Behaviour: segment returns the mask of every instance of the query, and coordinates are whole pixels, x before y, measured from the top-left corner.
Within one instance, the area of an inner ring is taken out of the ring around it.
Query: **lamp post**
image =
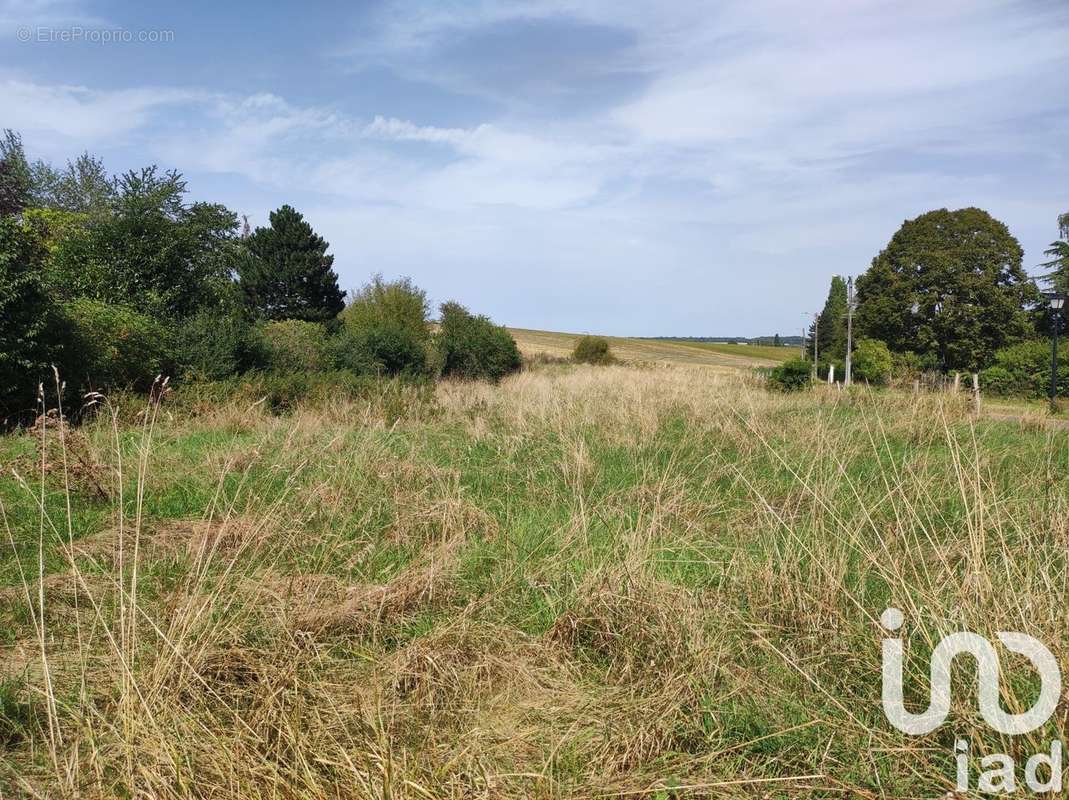
[[[1047,297],[1052,313],[1052,325],[1053,329],[1050,392],[1050,405],[1052,414],[1057,412],[1057,353],[1060,315],[1065,302],[1066,296],[1062,294],[1050,293]]]

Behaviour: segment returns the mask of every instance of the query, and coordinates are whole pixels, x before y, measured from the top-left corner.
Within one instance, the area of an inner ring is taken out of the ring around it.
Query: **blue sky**
[[[1069,203],[1069,6],[1064,0],[1009,2],[981,0],[630,2],[626,0],[312,3],[100,3],[0,0],[0,125],[20,130],[30,155],[62,163],[86,149],[115,171],[155,163],[184,172],[194,198],[223,202],[259,225],[278,204],[291,203],[330,241],[343,287],[358,287],[373,273],[410,276],[437,301],[454,298],[500,322],[522,327],[635,335],[793,334],[822,303],[831,274],[861,273],[903,220],[933,208],[979,205],[1006,222],[1025,248],[1025,263],[1033,272]],[[65,31],[128,31],[135,41],[58,41]],[[170,41],[137,41],[141,31],[169,31]]]

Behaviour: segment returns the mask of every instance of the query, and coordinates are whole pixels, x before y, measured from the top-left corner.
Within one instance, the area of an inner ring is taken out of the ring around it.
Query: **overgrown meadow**
[[[773,394],[741,373],[699,367],[569,366],[548,364],[488,384],[380,382],[326,392],[291,409],[231,391],[227,400],[189,385],[153,403],[101,399],[85,425],[67,428],[55,413],[24,433],[0,438],[0,536],[0,795],[107,798],[933,797],[954,788],[953,740],[968,738],[975,758],[995,750],[1025,757],[1064,736],[1065,710],[1034,734],[1000,741],[977,714],[971,667],[961,670],[949,724],[924,738],[891,729],[880,708],[880,613],[891,604],[905,611],[910,698],[925,705],[930,648],[945,631],[1021,630],[1040,638],[1066,665],[1069,654],[1069,433],[1030,423],[973,420],[964,403],[945,395],[909,397],[863,390]],[[1010,709],[1029,706],[1038,686],[1023,661],[1004,660],[1003,704]]]

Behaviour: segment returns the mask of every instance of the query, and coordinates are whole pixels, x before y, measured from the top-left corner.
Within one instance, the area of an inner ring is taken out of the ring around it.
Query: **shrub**
[[[605,337],[585,335],[578,339],[573,350],[572,358],[577,362],[598,365],[607,365],[615,361],[610,349],[609,341]]]
[[[780,391],[789,392],[798,391],[809,386],[811,379],[812,363],[800,358],[793,358],[770,370],[768,376],[769,384]]]
[[[365,401],[391,419],[407,416],[434,408],[434,386],[429,380],[384,380],[364,375],[357,375],[347,369],[313,373],[251,372],[241,376],[234,376],[218,381],[207,381],[178,386],[170,401],[172,407],[196,415],[209,412],[229,403],[260,404],[274,415],[288,413],[300,406],[326,406],[339,401]]]
[[[11,217],[0,217],[0,417],[32,415],[36,404],[36,387],[53,356],[50,340],[55,332],[54,316],[55,310],[44,288],[42,271],[45,251],[38,238]]]
[[[269,361],[263,338],[256,335],[250,322],[237,310],[227,313],[199,312],[179,326],[175,338],[174,358],[178,371],[183,377],[201,380],[217,380],[255,368],[266,366]]]
[[[884,342],[874,339],[861,339],[854,350],[852,362],[852,369],[857,378],[875,385],[883,385],[887,383],[893,368],[893,361],[890,351]]]
[[[1048,396],[1051,373],[1051,343],[1044,340],[1033,340],[1016,344],[997,351],[995,355],[995,364],[981,372],[981,388],[993,394],[1012,395],[1037,398]],[[1060,358],[1057,378],[1059,396],[1069,396],[1069,364],[1064,358]]]
[[[407,278],[391,281],[384,281],[381,275],[375,275],[371,281],[354,294],[352,301],[340,315],[346,328],[353,331],[379,331],[378,336],[395,336],[398,329],[407,332],[407,340],[427,343],[430,339],[428,320],[429,308],[425,292],[417,287]],[[389,335],[384,332],[391,329]]]
[[[505,328],[494,325],[486,316],[475,316],[458,303],[450,302],[441,305],[441,321],[437,341],[442,375],[471,379],[486,379],[495,381],[520,368],[522,361],[515,341]]]
[[[983,371],[981,377],[981,386],[983,391],[991,394],[1006,396],[1023,393],[1016,378],[1007,368],[996,365]]]
[[[289,320],[265,322],[258,325],[256,331],[258,342],[264,353],[267,367],[272,370],[285,373],[323,371],[328,365],[328,354],[325,328],[322,324],[300,320]]]
[[[171,344],[168,330],[156,320],[127,307],[82,298],[65,305],[64,312],[66,325],[62,374],[67,383],[82,392],[90,390],[103,391],[126,388],[142,391],[148,389],[157,376],[172,369]]]
[[[353,300],[340,316],[342,329],[332,346],[334,366],[362,374],[385,375],[419,375],[427,373],[430,335],[426,294],[407,278],[386,282],[380,274],[354,294]]]
[[[900,384],[907,384],[918,378],[925,370],[924,360],[914,352],[910,351],[892,353],[892,362],[891,373],[893,382]]]
[[[331,344],[332,362],[335,368],[349,370],[357,374],[394,376],[399,375],[417,376],[428,372],[427,344],[416,335],[410,328],[384,321],[367,323],[356,329],[347,323],[340,333],[334,337]]]

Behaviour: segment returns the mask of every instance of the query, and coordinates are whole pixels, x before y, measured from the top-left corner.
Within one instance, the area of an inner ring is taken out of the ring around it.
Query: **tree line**
[[[341,371],[359,375],[429,377],[445,375],[496,380],[521,366],[516,344],[505,329],[453,302],[442,304],[437,329],[431,323],[427,295],[407,279],[388,281],[376,275],[349,299],[339,286],[329,245],[297,210],[287,204],[270,213],[269,225],[253,229],[222,204],[189,200],[183,175],[151,166],[110,176],[100,159],[85,152],[60,169],[43,160],[29,161],[19,135],[8,129],[0,140],[0,418],[11,424],[36,414],[40,385],[52,383],[53,365],[64,382],[68,407],[87,393],[120,388],[146,389],[160,373],[188,380],[218,380],[252,371],[284,372]]]
[[[1005,225],[980,208],[967,208],[958,210],[936,209],[905,222],[857,280],[853,359],[858,377],[878,384],[892,378],[910,379],[922,373],[981,372],[988,391],[1041,397],[1050,381],[1050,336],[1058,320],[1036,282],[1025,272],[1022,247]],[[841,376],[847,348],[848,291],[845,277],[833,276],[824,306],[810,330],[809,357],[819,356],[821,375],[832,364]],[[1038,265],[1047,271],[1040,278],[1052,292],[1069,292],[1069,212],[1058,218],[1058,238],[1045,252],[1049,260]],[[1059,370],[1059,386],[1069,394],[1069,369]]]

